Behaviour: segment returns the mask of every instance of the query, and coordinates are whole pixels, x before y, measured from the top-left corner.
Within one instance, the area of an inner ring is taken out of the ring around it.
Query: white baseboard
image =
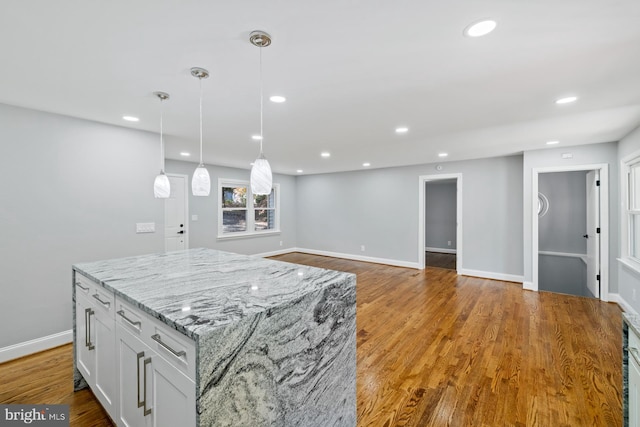
[[[457,253],[456,249],[445,248],[425,247],[425,251],[432,252],[440,253],[455,254]]]
[[[608,296],[609,302],[614,302],[618,304],[622,309],[623,311],[631,314],[638,315],[638,313],[633,308],[620,294],[614,293],[609,293]]]
[[[523,289],[527,290],[536,291],[539,289],[534,288],[533,283],[534,282],[524,281],[523,282]]]
[[[289,252],[298,252],[316,255],[326,256],[338,258],[382,264],[403,267],[418,269],[419,267],[417,262],[411,262],[381,258],[362,256],[358,255],[341,253],[326,251],[316,250],[301,248],[294,249]]]
[[[280,255],[295,252],[297,251],[297,248],[289,248],[285,249],[280,250],[261,253],[255,254],[252,256],[263,257],[268,257]]]
[[[458,274],[496,280],[523,283],[524,277],[522,276],[509,274],[489,272],[476,270],[466,269],[459,269]]]
[[[66,331],[51,335],[17,344],[2,348],[0,348],[0,363],[22,357],[72,342],[73,338],[73,331],[71,330]]]

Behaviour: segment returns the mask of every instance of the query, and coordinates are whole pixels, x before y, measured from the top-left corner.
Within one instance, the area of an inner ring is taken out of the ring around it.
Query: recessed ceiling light
[[[295,172],[299,173],[303,173],[303,170],[301,169],[299,169]]]
[[[478,37],[486,35],[493,31],[497,25],[496,21],[486,19],[484,20],[473,23],[466,27],[464,31],[464,35],[471,37]]]
[[[441,157],[447,157],[448,155],[448,153],[447,153],[441,152],[443,153],[439,153],[438,156]]]
[[[328,152],[322,152],[321,155],[324,158],[328,158],[332,155]]]
[[[270,100],[271,101],[275,103],[282,103],[286,101],[286,98],[283,96],[278,95],[274,95],[269,98]]]
[[[409,129],[406,127],[399,127],[395,129],[395,132],[398,133],[404,133],[408,132]]]
[[[262,138],[262,136],[260,135],[252,135],[252,139],[255,140],[261,140]]]
[[[250,166],[254,166],[254,162],[252,162],[251,161]]]
[[[361,165],[364,167],[369,167],[370,165],[370,163],[366,162]]]
[[[122,118],[127,121],[134,122],[138,122],[139,120],[139,118],[131,116],[123,116]]]
[[[560,142],[556,140],[554,141],[549,141],[545,143],[548,145],[555,145],[559,143]]]
[[[565,104],[574,102],[579,98],[576,96],[568,96],[570,97],[566,97],[558,99],[554,102],[557,104]]]
[[[188,152],[180,152],[180,155],[185,157],[189,157],[191,154]]]

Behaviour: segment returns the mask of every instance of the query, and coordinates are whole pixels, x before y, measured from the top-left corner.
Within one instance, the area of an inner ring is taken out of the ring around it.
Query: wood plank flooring
[[[453,271],[437,268],[418,270],[295,253],[273,257],[280,260],[357,273],[357,399],[358,426],[572,426],[622,426],[621,316],[618,306],[591,299],[548,293],[523,291],[518,284],[458,276]],[[72,393],[72,350],[70,346],[63,347],[0,365],[0,403],[67,403],[71,405],[71,426],[111,426],[108,418],[90,392]]]
[[[427,251],[425,254],[425,265],[428,267],[446,268],[447,269],[456,270],[456,254],[450,254],[435,252],[431,252]]]

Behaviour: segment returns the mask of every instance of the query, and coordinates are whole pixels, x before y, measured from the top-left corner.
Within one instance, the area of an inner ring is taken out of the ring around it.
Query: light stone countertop
[[[318,291],[333,285],[354,281],[356,275],[209,249],[200,248],[179,251],[76,264],[72,266],[75,271],[99,283],[107,289],[172,327],[197,341],[218,328],[259,312],[267,311],[297,300],[309,293]]]

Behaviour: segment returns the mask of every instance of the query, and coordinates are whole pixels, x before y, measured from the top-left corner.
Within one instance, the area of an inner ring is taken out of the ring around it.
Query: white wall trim
[[[432,252],[442,253],[451,254],[455,254],[457,253],[457,249],[443,248],[429,247],[425,247],[425,251]]]
[[[638,315],[638,314],[633,308],[620,294],[614,293],[610,293],[609,296],[609,301],[617,303],[621,308],[623,311],[631,314]]]
[[[560,257],[564,257],[577,258],[584,262],[586,265],[587,263],[587,254],[569,253],[565,252],[543,251],[539,251],[538,254],[541,255],[553,256]]]
[[[382,264],[410,268],[419,269],[418,263],[405,261],[363,256],[357,255],[310,249],[300,248],[296,248],[289,251],[292,252],[297,252],[338,258]]]
[[[268,257],[280,255],[290,253],[296,252],[299,250],[298,249],[294,247],[295,248],[290,248],[273,251],[266,252],[255,254],[251,255],[253,256],[262,257]]]
[[[423,175],[419,176],[419,191],[418,240],[418,261],[415,268],[421,269],[425,269],[425,239],[425,186],[426,182],[450,179],[456,179],[456,219],[457,223],[456,232],[456,261],[457,273],[461,275],[461,270],[463,263],[463,219],[462,215],[463,209],[462,205],[463,203],[463,173],[455,173],[451,174]]]
[[[533,283],[531,282],[524,281],[523,284],[523,289],[525,290],[536,291],[538,290],[533,288]]]
[[[575,171],[585,171],[598,170],[600,182],[600,226],[601,230],[600,237],[600,272],[601,278],[600,287],[600,300],[605,301],[609,301],[609,211],[609,165],[605,163],[600,164],[574,165],[547,167],[538,167],[532,168],[532,178],[531,182],[532,194],[531,214],[532,216],[531,240],[532,244],[531,260],[532,272],[531,270],[532,281],[523,284],[523,288],[537,291],[539,287],[538,280],[538,271],[539,237],[538,233],[539,227],[539,221],[537,209],[538,203],[538,178],[540,173]],[[530,289],[524,286],[531,285]]]
[[[504,281],[514,282],[519,283],[523,283],[524,279],[523,275],[516,275],[501,273],[489,272],[477,270],[467,269],[460,269],[459,274],[463,275],[490,279]]]
[[[26,356],[35,353],[46,350],[69,343],[73,341],[73,330],[69,330],[47,336],[1,348],[0,349],[0,363]]]

